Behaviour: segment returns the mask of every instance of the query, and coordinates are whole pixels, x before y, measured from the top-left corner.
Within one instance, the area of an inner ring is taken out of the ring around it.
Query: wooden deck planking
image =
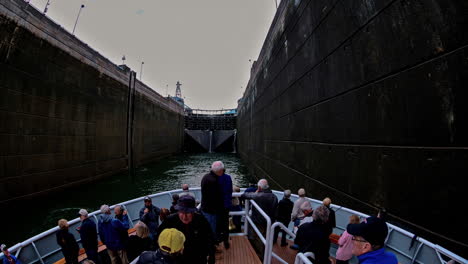
[[[245,263],[260,264],[262,263],[248,240],[246,236],[230,236],[230,244],[231,244],[230,248],[226,250],[221,242],[218,248],[222,251],[216,254],[216,264],[236,264]]]
[[[285,261],[288,263],[294,263],[296,254],[299,252],[288,247],[294,244],[294,242],[290,240],[287,240],[288,246],[282,247],[280,245],[280,240],[282,239],[278,238],[278,243],[274,243],[273,246],[273,252],[275,253]],[[276,258],[272,257],[272,264],[280,264],[283,262],[278,261]]]

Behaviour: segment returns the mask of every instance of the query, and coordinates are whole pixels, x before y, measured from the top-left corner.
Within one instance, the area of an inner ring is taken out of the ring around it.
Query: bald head
[[[261,179],[259,180],[257,185],[259,190],[265,190],[269,188],[268,181],[265,179]]]
[[[327,197],[323,200],[323,205],[327,206],[328,207],[329,207],[331,203],[331,199]]]
[[[187,191],[189,190],[189,185],[187,184],[182,184],[181,188],[182,186],[182,190]]]

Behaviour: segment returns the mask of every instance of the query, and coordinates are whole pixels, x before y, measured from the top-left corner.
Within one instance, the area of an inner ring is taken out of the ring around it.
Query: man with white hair
[[[250,192],[242,194],[241,198],[247,199],[251,199],[255,201],[260,207],[270,218],[272,223],[275,223],[277,204],[278,204],[278,200],[275,194],[273,194],[269,187],[267,179],[260,179],[257,185],[259,187],[255,193]],[[253,207],[252,216],[253,220],[257,223],[262,225],[266,224],[266,223],[262,215]]]
[[[86,253],[88,259],[93,261],[95,263],[99,263],[98,252],[97,231],[95,222],[89,218],[87,210],[81,208],[78,213],[79,217],[82,222],[78,230],[81,238],[81,242]]]
[[[202,178],[201,185],[201,193],[202,197],[201,202],[201,211],[209,223],[211,227],[214,234],[216,234],[217,228],[217,216],[224,211],[223,198],[222,191],[220,187],[219,180],[220,176],[224,174],[224,164],[220,161],[215,161],[211,166],[211,171]]]

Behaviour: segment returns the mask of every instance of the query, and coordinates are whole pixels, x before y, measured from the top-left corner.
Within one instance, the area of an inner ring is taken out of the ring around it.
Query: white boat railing
[[[449,260],[453,260],[457,263],[468,264],[467,260],[440,246],[419,237],[415,238],[413,242],[416,241],[415,246],[410,246],[415,235],[401,228],[388,223],[389,233],[386,243],[386,248],[396,254],[400,263],[431,263],[446,264]],[[239,215],[244,217],[244,228],[243,233],[237,234],[247,236],[251,227],[265,246],[264,260],[263,264],[270,264],[273,257],[283,263],[287,263],[273,252],[273,236],[275,227],[279,227],[285,231],[294,238],[294,234],[290,230],[280,223],[273,223],[266,213],[253,200],[246,200],[244,211],[231,211],[230,215]],[[59,229],[55,227],[28,239],[9,248],[9,251],[19,258],[23,264],[51,264],[62,258],[61,250],[56,241],[55,234]],[[369,217],[368,215],[343,207],[332,205],[336,213],[337,225],[335,229],[335,233],[341,233],[346,227],[349,215],[355,214],[363,218]],[[139,197],[119,204],[126,206],[132,227],[135,222],[139,220],[139,211],[143,204],[143,197]],[[172,201],[172,194],[182,192],[182,190],[178,189],[150,195],[154,204],[160,207],[164,207],[169,208]],[[266,232],[265,237],[261,232],[251,217],[250,212],[254,207],[266,221]],[[79,217],[69,221],[69,231],[77,237],[80,237],[75,229],[80,223]],[[305,253],[301,254],[295,258],[307,264],[309,254]],[[201,195],[200,188],[191,188],[191,191],[195,193],[197,199],[201,200]],[[318,200],[308,198],[311,202],[314,209],[323,203]],[[89,214],[97,221],[100,211],[95,211]],[[272,191],[279,199],[283,197],[283,192]],[[240,197],[241,193],[233,193],[233,197]],[[292,194],[291,200],[295,200],[299,197]],[[1,259],[4,253],[0,253]],[[76,242],[81,242],[78,238]],[[115,207],[114,204],[111,209]]]
[[[305,252],[307,253],[298,253],[296,256],[295,260],[295,264],[313,264],[309,259],[308,257],[314,258],[315,260],[315,256],[314,253],[310,252]]]

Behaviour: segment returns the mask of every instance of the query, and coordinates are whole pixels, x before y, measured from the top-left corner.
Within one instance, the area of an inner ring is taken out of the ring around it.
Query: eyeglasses
[[[354,241],[363,242],[367,242],[369,241],[357,239],[354,237],[352,237],[353,242]]]

